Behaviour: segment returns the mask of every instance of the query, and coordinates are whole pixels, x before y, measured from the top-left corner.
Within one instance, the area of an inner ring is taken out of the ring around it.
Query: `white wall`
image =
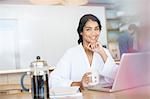
[[[47,60],[49,65],[53,65],[55,66],[57,62],[63,54],[65,50],[73,46],[77,45],[78,36],[77,32],[77,28],[79,20],[84,14],[91,13],[95,15],[100,19],[102,26],[102,31],[100,37],[100,41],[101,41],[103,45],[107,45],[106,24],[105,14],[105,10],[104,7],[81,6],[75,6],[73,7],[69,6],[63,7],[65,6],[45,6],[25,5],[0,5],[0,19],[12,19],[17,20],[17,33],[15,33],[16,37],[16,44],[15,51],[17,51],[17,55],[15,57],[16,61],[17,59],[16,65],[17,67],[24,68],[28,68],[30,64],[30,62],[34,60],[37,55],[40,55],[42,59]],[[9,67],[5,67],[5,69],[9,69]],[[0,61],[2,58],[4,57],[0,57]]]

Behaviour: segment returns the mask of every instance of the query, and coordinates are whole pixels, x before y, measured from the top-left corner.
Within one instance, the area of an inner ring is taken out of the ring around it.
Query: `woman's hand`
[[[101,53],[103,50],[103,48],[100,42],[96,42],[94,43],[89,43],[87,47],[88,49],[94,52]]]
[[[80,86],[80,91],[89,86],[89,83],[93,82],[92,81],[91,76],[90,78],[91,72],[88,72],[84,74],[81,81],[79,82],[72,82],[71,86]]]
[[[100,42],[97,42],[93,43],[89,43],[87,47],[88,49],[94,52],[97,52],[102,58],[104,62],[107,60],[107,55],[102,46]]]
[[[91,72],[88,72],[84,74],[82,78],[81,83],[83,88],[84,90],[84,88],[89,86],[89,83],[93,82],[92,81],[91,77],[88,75],[91,75]]]

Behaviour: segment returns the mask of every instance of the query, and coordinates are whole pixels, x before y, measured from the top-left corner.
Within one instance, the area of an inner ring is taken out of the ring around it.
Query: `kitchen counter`
[[[30,72],[30,68],[26,69],[21,69],[7,70],[0,70],[0,85],[13,84],[20,84],[20,80],[22,75],[24,74],[22,73]],[[25,84],[30,84],[31,83],[30,80],[30,76],[29,75],[24,79],[26,79],[25,82]],[[50,72],[54,70],[56,68],[54,67],[50,67],[49,70]]]
[[[20,69],[8,70],[0,70],[0,74],[7,74],[18,73],[29,72],[30,71],[29,67],[28,69]],[[56,68],[51,66],[49,69],[51,71],[55,69]]]

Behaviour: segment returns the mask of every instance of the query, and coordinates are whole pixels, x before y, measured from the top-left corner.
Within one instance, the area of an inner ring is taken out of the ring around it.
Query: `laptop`
[[[103,91],[106,92],[112,92],[124,90],[138,87],[143,86],[150,85],[150,77],[149,79],[150,71],[150,53],[146,52],[142,53],[127,53],[123,54],[121,59],[120,64],[118,68],[118,70],[115,77],[114,82],[112,86],[108,86],[98,85],[88,87],[89,90]]]

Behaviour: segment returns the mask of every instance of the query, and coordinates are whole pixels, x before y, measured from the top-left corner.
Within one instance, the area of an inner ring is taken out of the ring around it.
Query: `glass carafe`
[[[39,56],[37,56],[37,60],[32,62],[31,63],[30,67],[31,71],[29,72],[31,79],[31,89],[28,89],[25,87],[23,81],[24,83],[24,78],[27,74],[27,73],[23,75],[22,74],[21,80],[21,84],[23,91],[28,91],[32,90],[31,91],[33,99],[49,99],[49,88],[48,84],[49,86],[48,81],[49,69],[46,61],[42,60],[41,60]]]

